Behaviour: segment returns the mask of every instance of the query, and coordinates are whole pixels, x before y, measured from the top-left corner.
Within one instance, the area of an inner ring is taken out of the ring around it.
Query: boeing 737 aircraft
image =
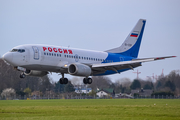
[[[22,45],[15,47],[9,52],[5,53],[2,58],[4,60],[13,66],[17,70],[22,71],[19,78],[23,78],[28,75],[33,76],[38,76],[40,77],[46,75],[51,72],[61,73],[62,77],[59,81],[62,84],[68,84],[68,79],[64,77],[64,74],[70,74],[76,76],[81,76],[85,77],[83,80],[84,84],[91,84],[93,79],[88,76],[93,76],[108,75],[122,72],[133,69],[140,66],[144,62],[159,60],[167,58],[176,57],[174,56],[161,57],[149,58],[145,58],[141,59],[137,58],[145,26],[146,20],[140,19],[125,40],[123,44],[119,47],[112,49],[104,51],[83,50],[81,49],[69,48],[51,45],[44,45],[34,44]]]

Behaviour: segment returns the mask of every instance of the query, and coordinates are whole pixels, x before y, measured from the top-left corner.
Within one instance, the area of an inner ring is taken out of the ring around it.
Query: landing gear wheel
[[[59,80],[60,84],[67,84],[68,83],[68,79],[66,78],[62,79],[64,78],[62,78]]]
[[[62,77],[59,81],[60,84],[63,84],[64,83],[64,79]]]
[[[23,73],[21,73],[20,76],[20,78],[25,78],[26,75]]]
[[[84,78],[83,81],[84,84],[91,84],[92,82],[92,78]]]
[[[67,84],[68,83],[68,79],[66,78],[64,78],[64,84]]]
[[[92,79],[90,78],[88,78],[87,81],[88,84],[91,84],[92,83]]]
[[[87,80],[89,79],[84,78],[83,81],[84,84],[87,84],[89,82]]]

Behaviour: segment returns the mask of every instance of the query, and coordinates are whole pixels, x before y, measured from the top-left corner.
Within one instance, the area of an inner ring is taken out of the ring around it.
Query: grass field
[[[0,120],[12,120],[12,119],[16,120],[21,119],[25,120],[28,119],[47,120],[49,119],[54,120],[63,119],[76,120],[87,119],[91,120],[102,119],[115,120],[113,119],[130,120],[176,120],[180,119],[180,100],[176,99],[94,99],[90,100],[86,99],[76,100],[65,100],[61,99],[59,100],[0,100]]]

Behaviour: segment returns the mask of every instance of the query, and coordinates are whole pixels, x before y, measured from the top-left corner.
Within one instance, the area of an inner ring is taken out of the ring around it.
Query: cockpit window
[[[25,52],[25,49],[12,49],[11,52],[21,52],[19,53]]]
[[[21,52],[25,52],[25,50],[23,49],[18,49],[18,52],[23,53]]]
[[[19,50],[17,49],[12,49],[11,52],[17,52]]]

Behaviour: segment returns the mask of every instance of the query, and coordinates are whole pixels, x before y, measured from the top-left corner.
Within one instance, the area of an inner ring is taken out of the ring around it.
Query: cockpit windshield
[[[13,49],[9,52],[21,52],[19,53],[25,52],[25,49]]]

